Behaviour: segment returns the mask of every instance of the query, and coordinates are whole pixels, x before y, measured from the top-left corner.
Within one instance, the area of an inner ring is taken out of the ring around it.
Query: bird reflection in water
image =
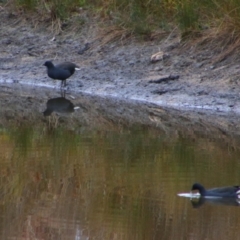
[[[240,204],[240,199],[232,198],[227,198],[221,197],[223,198],[218,197],[208,198],[201,197],[199,198],[191,199],[192,207],[194,208],[198,208],[205,204],[219,205],[232,206],[239,206]]]
[[[52,118],[49,118],[49,125],[56,127],[58,124],[58,120],[60,115],[63,116],[68,116],[72,113],[77,109],[80,107],[74,106],[74,104],[72,102],[64,97],[56,97],[58,98],[53,98],[48,100],[46,104],[47,107],[43,114],[46,117],[52,115]],[[57,114],[51,114],[55,112]]]

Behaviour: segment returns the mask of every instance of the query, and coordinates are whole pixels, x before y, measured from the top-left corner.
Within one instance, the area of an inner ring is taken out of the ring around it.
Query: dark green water
[[[240,152],[224,148],[216,141],[200,138],[195,140],[166,136],[147,128],[131,129],[123,129],[119,131],[84,131],[80,135],[68,130],[58,129],[50,133],[27,128],[19,129],[2,131],[0,135],[0,142],[1,156],[0,160],[1,178],[0,186],[1,190],[1,198],[0,202],[1,212],[0,228],[2,239],[20,238],[41,239],[89,239],[130,239],[237,239],[237,232],[240,221],[240,211],[237,207],[231,206],[204,204],[198,209],[193,208],[190,199],[177,197],[178,192],[189,192],[192,183],[198,181],[208,186],[219,186],[239,183],[240,166],[239,161]]]
[[[209,122],[205,122],[200,118],[201,114],[194,118],[187,114],[179,115],[175,112],[167,115],[164,109],[151,108],[140,111],[139,107],[130,106],[131,112],[135,109],[149,115],[149,124],[127,124],[118,116],[108,115],[95,103],[91,108],[98,108],[98,115],[92,111],[73,113],[72,117],[60,117],[52,126],[48,119],[41,117],[37,123],[35,117],[29,114],[21,118],[17,116],[16,122],[8,125],[2,119],[9,118],[9,112],[1,110],[0,149],[0,207],[1,211],[0,226],[0,239],[107,239],[132,239],[164,239],[168,240],[203,239],[239,239],[240,207],[206,202],[200,206],[189,199],[176,196],[182,192],[189,192],[192,184],[197,181],[208,187],[240,184],[240,163],[239,134],[228,131],[232,124],[223,121],[212,127]],[[78,123],[85,113],[85,125]],[[40,100],[37,109],[44,108]],[[135,114],[135,118],[140,118]]]

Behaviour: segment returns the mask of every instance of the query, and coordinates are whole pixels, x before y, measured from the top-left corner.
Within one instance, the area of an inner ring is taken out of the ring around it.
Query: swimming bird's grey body
[[[51,61],[46,61],[43,65],[47,67],[47,73],[49,77],[55,80],[62,80],[61,87],[66,86],[66,79],[67,79],[74,74],[75,70],[75,69],[79,68],[76,64],[69,62],[64,62],[59,64],[55,66],[54,65]]]
[[[201,196],[204,197],[221,197],[240,198],[240,186],[233,186],[225,187],[215,188],[207,190],[200,184],[198,183],[193,184],[191,191],[192,190],[198,190]]]

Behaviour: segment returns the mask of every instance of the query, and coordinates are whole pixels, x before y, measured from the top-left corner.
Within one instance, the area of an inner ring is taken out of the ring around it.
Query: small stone
[[[162,71],[163,69],[164,68],[157,66],[159,67],[155,67],[154,70],[155,71]]]
[[[2,42],[2,44],[7,45],[9,45],[13,42],[9,39],[3,39]]]
[[[196,63],[195,66],[197,68],[201,68],[203,65],[203,63]]]

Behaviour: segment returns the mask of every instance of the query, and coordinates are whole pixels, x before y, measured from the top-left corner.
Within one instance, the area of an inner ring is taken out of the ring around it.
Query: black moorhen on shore
[[[207,190],[200,184],[198,183],[194,183],[191,190],[198,190],[201,196],[204,197],[221,197],[226,198],[224,197],[233,198],[240,198],[240,186],[233,186],[225,187],[215,188]]]
[[[61,86],[61,88],[66,86],[66,79],[73,75],[76,69],[78,70],[79,68],[76,64],[69,62],[64,62],[59,64],[55,66],[54,65],[51,61],[46,61],[43,65],[47,67],[47,73],[49,77],[55,80],[60,80],[62,81]]]

